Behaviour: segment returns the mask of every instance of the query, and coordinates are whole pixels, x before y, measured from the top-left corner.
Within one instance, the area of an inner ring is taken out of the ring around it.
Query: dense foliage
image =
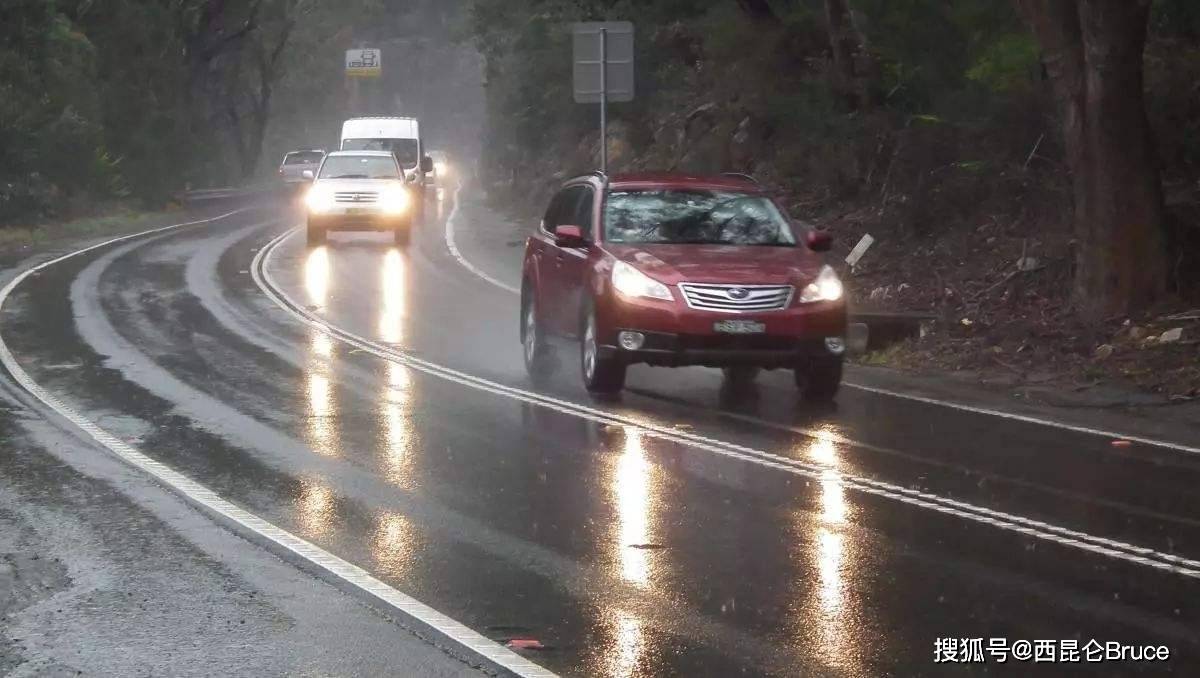
[[[597,108],[572,103],[569,23],[577,20],[618,19],[634,21],[637,34],[637,101],[611,106],[613,167],[751,172],[787,191],[800,214],[829,222],[849,214],[895,242],[940,238],[990,222],[1019,225],[1020,238],[1040,238],[1069,279],[1079,260],[1071,256],[1072,175],[1061,129],[1062,114],[1042,62],[1043,48],[1015,0],[668,0],[650,3],[622,0],[475,0],[471,16],[471,30],[486,61],[489,123],[484,156],[490,177],[517,197],[546,191],[563,175],[593,168],[597,158]],[[1168,202],[1195,204],[1196,142],[1197,9],[1191,0],[1155,0],[1146,48],[1147,102],[1162,164]],[[1192,217],[1173,210],[1167,223],[1142,224],[1155,243],[1161,230],[1170,249],[1173,291],[1187,286],[1180,273],[1200,268]],[[1069,3],[1022,0],[1036,12]],[[1092,0],[1071,0],[1071,6],[1103,5]],[[1114,307],[1124,306],[1137,295],[1111,300]]]
[[[447,44],[450,27],[445,15],[459,6],[453,2],[386,0],[357,0],[345,3],[301,0],[0,0],[0,224],[72,214],[109,199],[128,197],[158,204],[181,188],[236,184],[267,175],[284,149],[336,142],[338,121],[353,113],[394,112],[395,100],[374,100],[375,109],[351,111],[342,70],[343,50],[357,45],[388,43],[397,48],[414,35],[429,43]],[[408,81],[387,85],[396,91],[430,76],[392,68],[391,77]],[[411,58],[401,50],[393,53],[396,66]]]

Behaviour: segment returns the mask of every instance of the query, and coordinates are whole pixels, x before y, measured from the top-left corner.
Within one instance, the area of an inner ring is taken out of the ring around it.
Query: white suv
[[[317,172],[306,171],[302,174],[313,182],[305,198],[307,209],[307,239],[309,246],[325,243],[327,233],[332,230],[391,230],[397,245],[408,246],[414,221],[414,206],[420,202],[419,192],[414,198],[414,191],[420,190],[405,183],[403,171],[392,153],[384,151],[336,151],[327,155]]]

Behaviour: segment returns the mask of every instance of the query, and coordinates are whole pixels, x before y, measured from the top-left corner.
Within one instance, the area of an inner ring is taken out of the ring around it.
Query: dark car
[[[287,184],[307,184],[310,180],[303,176],[304,171],[310,171],[314,173],[318,170],[326,154],[321,148],[311,150],[299,150],[288,152],[284,157],[278,170],[279,177]]]
[[[747,381],[762,369],[793,369],[796,382],[806,399],[831,400],[840,385],[847,324],[842,282],[818,253],[830,249],[829,235],[796,222],[753,180],[745,176],[623,175],[608,177],[598,173],[569,180],[553,198],[540,225],[526,243],[521,292],[521,333],[527,370],[538,380],[556,365],[552,338],[578,340],[580,369],[587,390],[599,393],[620,391],[628,365],[639,363],[663,366],[699,365],[725,368],[730,379]]]

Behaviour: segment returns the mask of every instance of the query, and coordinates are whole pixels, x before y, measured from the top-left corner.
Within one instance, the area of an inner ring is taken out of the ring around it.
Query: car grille
[[[334,194],[335,201],[339,203],[373,203],[377,202],[378,196],[378,192],[338,192]]]
[[[679,287],[688,306],[695,309],[723,312],[755,312],[779,310],[786,308],[790,303],[794,289],[791,285],[740,285],[689,283],[680,283]]]

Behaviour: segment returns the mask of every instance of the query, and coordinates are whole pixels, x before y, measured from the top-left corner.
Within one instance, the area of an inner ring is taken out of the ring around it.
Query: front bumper
[[[402,229],[411,227],[412,218],[409,212],[398,215],[384,213],[380,210],[369,208],[357,208],[363,210],[358,212],[350,212],[345,208],[335,208],[331,211],[318,214],[310,212],[308,216],[309,227],[325,230],[391,230]]]
[[[841,360],[844,354],[847,319],[845,304],[841,302],[820,302],[809,304],[794,304],[786,309],[762,313],[732,314],[691,309],[678,299],[674,302],[610,297],[602,310],[598,308],[600,351],[606,357],[612,357],[628,364],[641,363],[663,366],[755,366],[767,368],[793,367],[817,360]],[[728,334],[715,331],[714,323],[732,319],[757,321],[765,325],[765,332],[754,334]],[[638,332],[645,338],[641,346],[636,351],[621,347],[618,338],[621,332]]]
[[[604,344],[600,347],[601,357],[614,358],[626,364],[643,363],[656,366],[701,366],[712,367],[753,366],[767,368],[791,368],[819,359],[841,360],[844,354],[844,346],[836,351],[830,348],[825,338],[809,339],[763,335],[731,335],[724,337],[681,335],[638,331],[644,338],[644,343],[640,349],[629,350],[613,344]]]

